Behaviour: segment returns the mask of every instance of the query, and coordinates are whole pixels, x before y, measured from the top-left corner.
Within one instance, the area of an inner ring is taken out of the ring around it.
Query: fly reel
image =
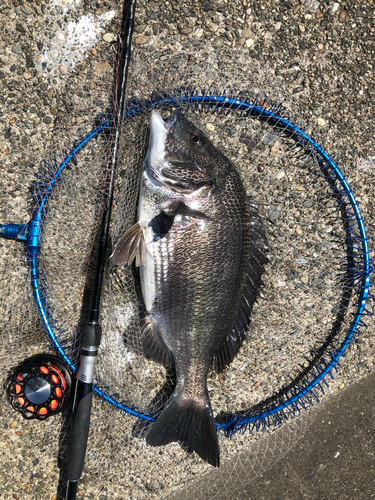
[[[12,407],[17,411],[21,412],[23,417],[27,419],[31,419],[36,418],[40,420],[44,420],[52,415],[56,415],[65,409],[69,403],[72,385],[72,379],[69,372],[57,356],[46,354],[40,354],[25,361],[13,374],[11,382],[8,388],[8,394],[10,395]]]

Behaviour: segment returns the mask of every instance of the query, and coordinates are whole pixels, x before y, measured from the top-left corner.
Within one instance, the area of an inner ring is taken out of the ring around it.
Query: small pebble
[[[103,35],[103,40],[109,43],[115,41],[116,39],[116,35],[113,33],[107,33]]]
[[[322,127],[323,126],[324,126],[326,122],[325,121],[322,117],[319,117],[317,120],[318,125]]]
[[[100,62],[98,62],[95,67],[95,72],[98,74],[103,74],[111,70],[111,67],[109,63],[104,61]]]
[[[47,463],[45,471],[47,475],[48,474],[54,469],[54,462],[50,462],[48,463]]]
[[[263,143],[267,144],[271,144],[275,141],[276,141],[279,136],[278,135],[278,134],[272,131],[267,131],[263,137],[262,140]]]
[[[280,211],[275,208],[271,208],[269,211],[268,215],[270,219],[278,219],[280,215]]]
[[[27,80],[31,78],[31,74],[27,73],[24,73],[23,76],[25,80]]]
[[[24,26],[19,23],[17,23],[16,26],[16,30],[20,32],[21,33],[26,33],[26,28],[25,30]]]
[[[12,47],[11,51],[16,54],[22,54],[22,48],[20,46],[16,45]]]
[[[146,39],[143,37],[139,37],[137,38],[136,38],[135,42],[140,45],[146,43]]]
[[[94,49],[91,50],[91,55],[95,56],[97,53],[98,52]]]
[[[139,33],[143,33],[144,29],[145,31],[146,26],[145,24],[141,24],[136,26],[135,25],[134,32]]]
[[[66,73],[67,71],[67,66],[63,64],[61,64],[60,66],[59,64],[59,69],[60,73]]]
[[[345,23],[347,19],[347,11],[343,10],[339,13],[338,17],[338,21],[342,23]]]
[[[303,33],[305,32],[305,26],[302,24],[300,24],[299,27],[300,32]]]
[[[345,384],[343,383],[339,386],[339,390],[342,390],[345,386]]]
[[[211,123],[207,123],[206,126],[207,130],[211,131],[212,133],[215,129],[215,128],[213,124]]]
[[[192,32],[192,28],[188,27],[184,27],[180,29],[180,32],[182,35],[186,35]]]
[[[27,15],[31,16],[33,12],[31,8],[25,4],[23,4],[21,8],[23,12]]]
[[[249,38],[252,34],[252,31],[250,27],[249,27],[242,29],[241,37],[245,39]]]
[[[340,3],[335,2],[332,7],[332,13],[335,13],[338,9],[340,5],[338,4]]]
[[[17,425],[17,421],[13,421],[10,426],[12,428],[16,427]]]

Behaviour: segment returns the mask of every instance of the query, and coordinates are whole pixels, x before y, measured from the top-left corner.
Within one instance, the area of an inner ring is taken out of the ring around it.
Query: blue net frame
[[[239,431],[263,429],[281,423],[310,405],[318,402],[329,377],[333,378],[333,372],[337,371],[341,358],[356,334],[360,334],[360,328],[366,327],[363,317],[372,313],[365,308],[367,300],[374,297],[370,294],[370,277],[373,269],[364,222],[354,195],[343,174],[330,156],[303,130],[294,125],[285,115],[285,110],[281,104],[275,103],[269,107],[248,95],[244,99],[241,93],[237,96],[199,91],[195,88],[177,90],[155,94],[148,101],[132,100],[125,105],[124,126],[142,113],[149,112],[154,108],[189,106],[193,110],[203,112],[226,113],[235,112],[241,116],[253,118],[266,122],[289,136],[300,148],[314,154],[320,168],[335,195],[340,201],[340,209],[346,212],[346,236],[348,244],[353,252],[350,271],[351,281],[357,292],[356,312],[343,342],[320,359],[308,372],[305,377],[290,389],[248,414],[231,414],[215,426],[228,437]],[[92,140],[100,135],[109,131],[113,125],[113,118],[108,116],[100,116],[100,124],[76,143],[75,147],[63,158],[55,157],[55,166],[44,161],[44,167],[36,177],[33,185],[36,204],[29,224],[0,226],[0,234],[25,242],[27,259],[31,272],[31,282],[34,298],[43,326],[47,333],[56,352],[72,370],[76,372],[76,366],[68,354],[70,345],[60,339],[62,332],[52,314],[48,297],[48,284],[40,264],[40,239],[49,196],[61,179],[63,171],[72,163],[76,163],[76,155]],[[109,388],[103,387],[99,383],[94,386],[94,391],[104,400],[118,409],[146,421],[154,422],[155,416],[146,414],[109,394]]]

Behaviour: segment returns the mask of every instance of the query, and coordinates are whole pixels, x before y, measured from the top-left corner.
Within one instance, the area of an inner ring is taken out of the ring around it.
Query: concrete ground
[[[248,500],[252,499],[263,500],[333,500],[367,500],[375,497],[375,389],[375,374],[371,374],[338,394],[323,404],[314,421],[303,437],[289,453],[273,467],[248,486],[221,496],[222,500]]]

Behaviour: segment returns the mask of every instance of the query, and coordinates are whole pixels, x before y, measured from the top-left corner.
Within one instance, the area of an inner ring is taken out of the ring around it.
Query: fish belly
[[[155,257],[153,252],[154,248],[153,233],[152,229],[148,224],[153,215],[152,212],[153,207],[149,202],[146,192],[144,176],[142,177],[141,187],[138,208],[138,220],[142,226],[145,240],[146,252],[146,257],[145,264],[140,267],[141,290],[147,312],[150,312],[156,296],[155,271]]]

